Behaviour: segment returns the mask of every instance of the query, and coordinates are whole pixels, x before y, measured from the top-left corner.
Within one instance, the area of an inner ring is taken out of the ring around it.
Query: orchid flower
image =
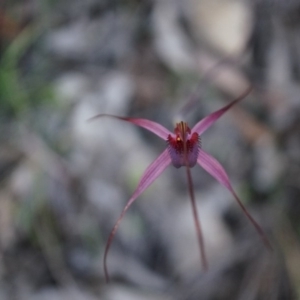
[[[107,257],[111,244],[122,219],[129,208],[134,202],[160,175],[171,163],[175,168],[186,167],[189,194],[191,201],[193,214],[200,251],[200,256],[204,271],[208,268],[205,252],[204,243],[197,211],[190,168],[198,164],[213,177],[231,193],[246,216],[252,224],[268,249],[272,248],[268,239],[262,229],[249,213],[233,189],[227,174],[225,170],[217,160],[201,148],[200,136],[226,112],[233,106],[249,94],[252,88],[248,88],[241,96],[224,107],[212,113],[201,120],[191,129],[186,122],[182,122],[177,123],[173,133],[161,125],[155,122],[146,119],[123,117],[105,114],[100,114],[93,117],[90,120],[102,117],[110,117],[129,122],[148,130],[152,132],[167,142],[167,147],[148,167],[143,174],[136,189],[124,208],[116,222],[108,238],[104,253],[104,270],[106,281],[109,281],[107,265]]]

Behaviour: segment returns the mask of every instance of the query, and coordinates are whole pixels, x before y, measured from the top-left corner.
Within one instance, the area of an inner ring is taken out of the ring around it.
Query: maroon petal
[[[104,255],[104,267],[105,277],[108,282],[109,279],[107,267],[107,257],[109,249],[118,228],[120,223],[126,212],[133,203],[154,181],[166,168],[171,162],[171,158],[170,157],[167,149],[165,149],[159,157],[149,165],[142,176],[140,181],[137,187],[132,196],[128,201],[121,214],[114,226],[110,234],[105,248]]]
[[[253,225],[265,244],[267,248],[272,249],[272,247],[266,235],[262,229],[249,213],[244,206],[239,198],[236,194],[231,185],[230,181],[226,172],[219,162],[214,158],[204,151],[205,150],[199,149],[199,155],[197,160],[198,164],[217,180],[220,183],[224,186],[230,191],[241,208],[246,216],[250,221]]]
[[[172,134],[169,130],[160,124],[156,122],[148,120],[149,119],[135,118],[131,118],[118,116],[106,114],[99,114],[89,119],[88,121],[92,121],[98,118],[105,117],[109,117],[114,118],[132,123],[148,130],[165,140],[168,138],[169,134]]]
[[[242,100],[244,98],[251,92],[252,88],[253,87],[249,87],[243,94],[233,101],[224,107],[219,110],[216,111],[207,116],[200,121],[192,128],[192,132],[196,132],[200,135],[203,133],[213,124],[226,112],[234,105],[238,102]]]

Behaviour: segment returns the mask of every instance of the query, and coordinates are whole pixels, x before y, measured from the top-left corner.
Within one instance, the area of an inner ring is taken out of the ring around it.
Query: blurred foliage
[[[37,31],[34,27],[28,27],[21,32],[15,40],[5,49],[0,61],[0,117],[6,119],[23,117],[26,113],[34,111],[34,109],[44,104],[54,104],[55,100],[51,84],[47,80],[45,71],[46,64],[41,57],[36,61],[30,60],[22,61],[24,57],[30,55],[30,49],[34,43],[39,43]]]

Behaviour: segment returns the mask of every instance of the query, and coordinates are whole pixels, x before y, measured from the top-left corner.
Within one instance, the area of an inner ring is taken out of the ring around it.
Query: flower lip
[[[197,162],[200,146],[200,139],[198,133],[194,132],[192,133],[189,127],[186,122],[181,121],[181,122],[176,124],[176,126],[174,130],[175,136],[169,134],[167,141],[168,143],[168,148],[172,163],[174,167],[179,168],[187,165],[192,168]]]

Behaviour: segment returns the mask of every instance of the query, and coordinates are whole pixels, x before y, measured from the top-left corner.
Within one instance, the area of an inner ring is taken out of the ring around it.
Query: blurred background
[[[7,300],[113,300],[274,299],[300,299],[300,85],[300,0],[59,0],[1,0],[0,6],[0,299]],[[165,142],[143,129],[115,120],[100,119],[87,123],[88,118],[100,113],[149,118],[172,130],[175,121],[184,120],[192,126],[200,119],[242,94],[249,85],[253,85],[253,92],[202,135],[202,147],[218,159],[226,169],[239,196],[271,240],[274,250],[269,252],[230,194],[198,166],[191,170],[209,264],[207,273],[202,270],[184,169],[169,167],[149,190],[141,196],[127,213],[115,237],[107,261],[112,282],[105,284],[103,269],[103,250],[108,236],[122,209],[136,187],[141,174],[166,146]]]

